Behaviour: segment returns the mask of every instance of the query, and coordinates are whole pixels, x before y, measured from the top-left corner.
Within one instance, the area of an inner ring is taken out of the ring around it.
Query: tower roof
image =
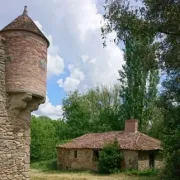
[[[2,29],[1,32],[8,31],[17,30],[28,31],[38,35],[42,37],[47,41],[49,47],[49,42],[47,38],[45,36],[33,21],[28,15],[28,13],[27,6],[25,6],[23,14],[19,16],[9,24]]]

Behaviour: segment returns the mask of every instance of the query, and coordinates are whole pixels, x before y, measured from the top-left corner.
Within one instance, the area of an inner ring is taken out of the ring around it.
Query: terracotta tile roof
[[[2,32],[6,31],[19,30],[28,31],[36,34],[41,36],[42,37],[47,41],[49,47],[49,42],[48,40],[38,27],[36,25],[33,21],[27,14],[27,11],[26,13],[24,12],[23,14],[19,16],[9,24],[0,31]]]
[[[74,139],[70,142],[62,145],[57,145],[57,148],[76,149],[102,149],[104,145],[108,143],[113,141],[116,138],[118,141],[120,145],[121,149],[132,150],[161,150],[160,141],[154,138],[148,136],[142,133],[138,132],[134,133],[132,132],[118,131],[114,131],[114,132],[94,133],[87,134],[80,137]]]

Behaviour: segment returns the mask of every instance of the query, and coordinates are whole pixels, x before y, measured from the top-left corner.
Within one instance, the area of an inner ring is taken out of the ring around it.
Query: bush
[[[35,162],[31,164],[31,168],[35,169],[39,169],[44,171],[49,170],[57,170],[57,161],[55,158],[54,160],[50,160],[46,161]]]
[[[121,167],[120,168],[120,163],[123,158],[123,157],[122,153],[120,149],[120,145],[119,145],[117,140],[113,141],[115,142],[106,145],[100,153],[99,159],[98,170],[99,173],[107,174],[114,173],[119,171]]]

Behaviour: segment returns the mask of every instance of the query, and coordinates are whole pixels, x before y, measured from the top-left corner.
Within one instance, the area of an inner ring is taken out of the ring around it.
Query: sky
[[[118,46],[112,42],[109,42],[116,36],[115,32],[110,33],[107,38],[108,40],[107,47],[103,49],[103,42],[100,30],[103,24],[103,8],[104,0],[40,0],[36,1],[30,0],[19,0],[13,1],[11,0],[1,1],[0,14],[1,19],[0,24],[0,29],[1,29],[12,21],[18,16],[22,14],[24,6],[27,5],[29,15],[50,41],[50,46],[48,50],[48,60],[47,91],[47,95],[45,104],[40,105],[38,111],[32,113],[38,116],[43,115],[47,116],[53,119],[58,119],[62,117],[62,101],[68,92],[78,89],[81,93],[85,93],[88,89],[93,88],[101,84],[109,86],[116,82],[118,78],[118,70],[122,68],[123,60],[123,52],[121,49],[122,45]]]

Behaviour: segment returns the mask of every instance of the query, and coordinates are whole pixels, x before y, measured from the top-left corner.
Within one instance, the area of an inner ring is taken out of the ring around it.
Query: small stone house
[[[106,144],[112,142],[116,139],[119,143],[124,156],[123,162],[120,162],[122,169],[136,169],[141,170],[154,168],[157,169],[161,168],[162,164],[162,159],[160,153],[161,148],[160,141],[154,138],[148,136],[138,131],[138,120],[127,120],[125,123],[125,131],[118,131],[99,133],[90,133],[74,139],[72,141],[62,145],[57,145],[57,163],[59,169],[63,169],[78,170],[82,169],[87,170],[97,170],[98,165],[99,151],[101,151]]]

